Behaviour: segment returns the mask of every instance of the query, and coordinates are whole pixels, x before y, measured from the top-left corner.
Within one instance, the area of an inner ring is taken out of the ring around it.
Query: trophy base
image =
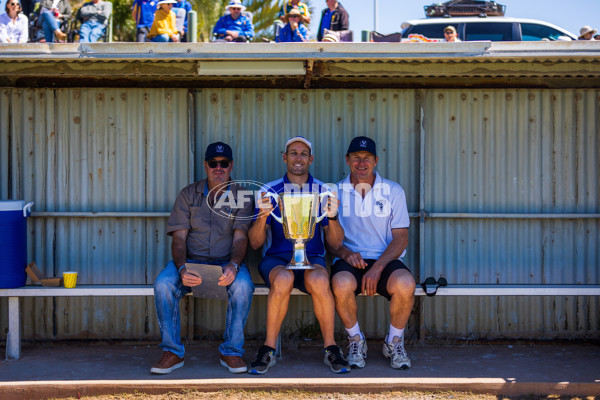
[[[313,267],[310,263],[309,265],[303,264],[288,264],[286,267],[286,269],[293,270],[305,270],[314,269],[314,265]]]
[[[286,267],[286,269],[298,270],[315,269],[309,261],[305,250],[304,243],[295,243],[295,247],[293,257]]]

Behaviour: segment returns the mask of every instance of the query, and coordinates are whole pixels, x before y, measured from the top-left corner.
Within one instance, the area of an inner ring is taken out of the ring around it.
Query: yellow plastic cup
[[[73,271],[68,271],[63,273],[64,288],[75,288],[76,286],[77,277],[78,273]]]

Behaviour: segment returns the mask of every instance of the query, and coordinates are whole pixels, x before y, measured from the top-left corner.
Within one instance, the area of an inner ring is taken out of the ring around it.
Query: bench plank
[[[19,359],[21,346],[20,329],[20,312],[19,297],[75,297],[94,296],[98,297],[105,296],[154,296],[153,285],[79,285],[75,288],[30,286],[11,289],[0,289],[0,297],[8,297],[8,329],[6,349],[6,359]],[[600,285],[449,285],[438,289],[436,296],[600,296]],[[256,285],[254,295],[268,295],[269,289],[264,285]],[[417,286],[415,290],[415,296],[424,296],[425,294],[421,287]],[[291,295],[305,295],[301,291],[294,289]]]
[[[600,285],[490,285],[468,285],[449,285],[438,289],[437,296],[560,296],[600,296]],[[11,289],[0,289],[0,297],[66,297],[89,296],[154,296],[153,285],[79,285],[75,288],[30,286]],[[268,295],[269,289],[264,285],[257,284],[254,295]],[[417,286],[415,290],[415,296],[424,296],[425,294],[421,287]],[[305,295],[301,291],[294,289],[291,295]]]

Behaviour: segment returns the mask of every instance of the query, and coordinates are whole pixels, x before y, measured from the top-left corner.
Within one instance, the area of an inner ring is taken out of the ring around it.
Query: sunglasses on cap
[[[208,162],[207,160],[207,165],[212,169],[217,168],[215,167],[219,166],[222,168],[228,168],[230,164],[230,161],[228,160],[219,160],[221,161],[213,160],[209,160]]]

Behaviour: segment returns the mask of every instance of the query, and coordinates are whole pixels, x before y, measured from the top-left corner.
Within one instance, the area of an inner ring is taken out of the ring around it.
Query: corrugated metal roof
[[[510,42],[412,43],[359,43],[253,44],[239,45],[200,43],[174,43],[27,44],[8,45],[0,47],[0,86],[39,87],[111,86],[116,87],[207,87],[324,88],[347,87],[364,88],[419,87],[600,87],[600,43],[578,41],[574,42]]]

